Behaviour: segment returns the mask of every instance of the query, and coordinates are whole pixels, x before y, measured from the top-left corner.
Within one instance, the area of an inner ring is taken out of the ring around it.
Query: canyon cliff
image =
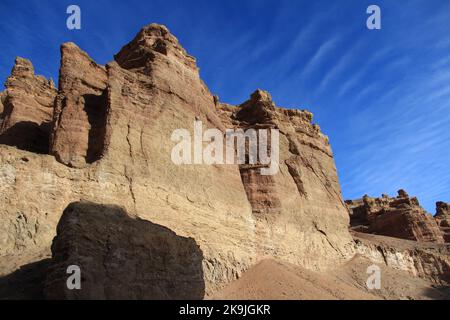
[[[234,279],[256,262],[266,256],[279,258],[316,270],[322,270],[346,260],[352,253],[352,239],[347,228],[349,218],[342,198],[329,141],[312,122],[312,114],[306,111],[277,108],[268,93],[257,90],[246,103],[236,107],[218,102],[200,78],[195,59],[183,49],[176,38],[163,26],[152,24],[143,28],[130,43],[124,46],[106,66],[99,65],[72,42],[61,45],[61,65],[57,92],[50,81],[34,76],[30,61],[18,59],[3,94],[2,133],[4,143],[18,148],[0,145],[1,213],[1,256],[2,274],[18,266],[9,266],[9,261],[30,262],[48,254],[61,215],[69,204],[81,200],[110,205],[118,204],[131,215],[168,228],[179,236],[195,239],[203,255],[202,264],[207,293]],[[267,126],[280,129],[280,170],[275,176],[261,176],[256,168],[239,165],[174,165],[170,158],[172,146],[171,133],[176,129],[184,128],[193,131],[194,120],[201,120],[205,128],[229,129]],[[38,128],[45,124],[39,135],[48,145],[39,145],[39,155],[34,146],[35,133],[22,126],[26,123]],[[15,136],[26,142],[16,143],[8,134],[8,128],[18,124],[19,128]],[[24,89],[27,94],[15,93]]]
[[[332,152],[328,139],[312,121],[314,116],[308,111],[277,107],[268,92],[257,89],[246,102],[236,106],[224,103],[211,93],[200,77],[196,61],[164,26],[152,24],[145,27],[104,66],[96,63],[73,42],[61,45],[61,59],[58,90],[52,82],[34,74],[32,63],[19,57],[1,95],[0,115],[0,274],[5,276],[31,266],[45,269],[40,294],[50,298],[198,298],[211,297],[229,283],[235,281],[254,265],[266,258],[280,260],[314,271],[329,270],[345,264],[357,255],[365,253],[372,258],[370,244],[363,250],[349,230],[350,219],[347,206],[343,201]],[[205,129],[216,128],[224,132],[228,129],[270,128],[279,130],[280,154],[278,174],[260,175],[261,164],[197,165],[176,165],[171,161],[172,133],[178,128],[193,132],[195,120],[201,120]],[[84,273],[86,292],[68,292],[64,287],[65,267],[78,264]],[[423,232],[412,220],[407,239],[443,241],[432,229]],[[442,258],[441,269],[415,274],[438,282],[447,280],[449,259]],[[431,251],[430,256],[447,257],[446,251]],[[401,198],[395,201],[414,206],[415,200]],[[377,202],[377,207],[391,206],[393,200]],[[398,209],[400,217],[409,221],[409,215]],[[127,273],[120,284],[113,280]]]

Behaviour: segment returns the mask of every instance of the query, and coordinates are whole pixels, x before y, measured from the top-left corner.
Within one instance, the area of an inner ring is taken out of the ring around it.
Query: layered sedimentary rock
[[[450,246],[447,244],[440,244],[423,242],[419,243],[415,241],[393,238],[379,235],[375,235],[356,232],[352,232],[354,238],[356,243],[356,252],[360,255],[365,257],[378,264],[383,264],[393,269],[405,271],[416,277],[422,278],[442,286],[447,286],[450,281]]]
[[[380,198],[372,198],[366,195],[362,199],[345,201],[350,210],[350,223],[352,228],[357,231],[370,233],[394,237],[422,242],[430,242],[443,243],[444,241],[442,234],[433,217],[424,210],[420,205],[416,197],[411,197],[403,190],[398,190],[398,196],[394,198],[384,195]]]
[[[33,290],[38,297],[43,291],[48,298],[207,298],[224,284],[237,278],[252,265],[267,257],[284,260],[313,270],[322,270],[337,266],[351,258],[356,250],[363,251],[352,239],[348,230],[349,217],[342,199],[331,149],[327,138],[313,122],[309,111],[278,108],[267,92],[257,89],[246,102],[236,106],[227,105],[211,94],[200,78],[195,59],[187,53],[165,27],[153,24],[143,28],[130,43],[123,47],[106,66],[99,65],[73,43],[61,46],[61,62],[58,92],[46,89],[45,79],[33,76],[29,64],[19,61],[14,83],[42,82],[42,91],[35,86],[24,94],[11,95],[9,87],[0,97],[0,113],[4,123],[10,106],[21,105],[24,110],[44,96],[48,98],[44,104],[51,109],[45,123],[51,122],[49,156],[0,145],[0,272],[4,276],[24,264],[23,270],[39,270],[31,279],[42,279],[46,287]],[[202,121],[204,129],[268,129],[279,130],[280,158],[275,175],[262,175],[260,170],[265,164],[191,165],[175,165],[170,156],[175,143],[171,138],[175,129],[186,129],[193,134],[194,121]],[[386,224],[406,223],[407,229],[402,235],[428,241],[437,238],[415,200],[401,194],[398,199],[375,201],[355,201],[356,213],[365,210],[371,214],[353,214],[352,221],[358,216],[368,228],[385,229]],[[434,279],[446,278],[446,262],[432,254],[421,259],[424,272]],[[67,268],[69,264],[81,267],[84,291],[66,291]],[[380,208],[401,212],[383,217],[378,212]],[[17,270],[8,279],[21,278],[22,270]],[[36,135],[24,130],[23,139],[28,140]],[[13,145],[10,135],[3,143]],[[19,104],[28,95],[35,98]],[[51,261],[44,259],[52,254]],[[22,88],[15,84],[11,88]]]
[[[3,115],[2,115],[4,110],[4,106],[3,103],[5,96],[4,92],[0,92],[0,119],[3,119]],[[3,120],[0,121],[0,127],[1,125],[1,124]]]
[[[128,215],[122,207],[99,205],[87,202],[74,202],[65,209],[57,228],[57,234],[52,245],[53,258],[46,277],[44,291],[45,297],[51,299],[203,299],[205,292],[205,286],[202,267],[203,255],[201,250],[194,239],[179,236],[168,228]],[[79,290],[69,290],[66,284],[68,266],[76,266],[82,276]]]
[[[56,100],[50,151],[60,162],[73,167],[82,167],[99,159],[103,154],[105,135],[108,100],[106,89],[107,83],[107,75],[104,67],[96,64],[88,55],[72,43],[66,43],[61,46],[61,61],[58,96]]]
[[[52,118],[54,101],[56,94],[56,90],[52,81],[40,76],[35,76],[33,64],[28,60],[18,57],[15,61],[12,71],[5,84],[6,90],[1,94],[0,113],[0,143],[10,145],[25,150],[41,153],[48,153],[48,143]]]
[[[450,205],[449,203],[441,202],[437,202],[436,205],[436,212],[435,219],[443,234],[443,235],[445,242],[446,242],[450,243]]]
[[[290,216],[294,216],[299,209],[305,212],[304,220],[310,219],[309,223],[314,229],[328,238],[337,240],[335,230],[341,230],[342,224],[336,225],[336,212],[341,218],[340,223],[347,221],[340,210],[343,205],[341,198],[341,194],[331,149],[327,137],[322,134],[318,125],[312,123],[312,115],[309,111],[287,109],[276,107],[269,93],[258,90],[251,95],[249,100],[236,107],[219,103],[219,107],[222,112],[221,118],[228,128],[243,129],[255,128],[262,129],[278,129],[280,136],[280,157],[279,162],[280,174],[272,175],[260,175],[261,164],[250,165],[246,164],[239,166],[241,176],[245,190],[255,216],[275,223],[279,219],[285,219]],[[321,219],[313,218],[321,216],[321,212],[329,214],[323,214]]]
[[[224,104],[211,94],[200,78],[195,61],[162,25],[149,25],[141,30],[131,42],[120,50],[115,59],[104,67],[97,64],[73,44],[63,44],[58,93],[54,109],[49,155],[40,155],[0,145],[0,200],[2,204],[0,211],[0,265],[3,274],[12,268],[9,262],[21,256],[24,264],[47,254],[62,213],[70,203],[82,200],[111,205],[118,204],[131,215],[172,230],[178,237],[194,239],[203,253],[202,264],[205,292],[207,296],[223,284],[237,278],[243,271],[264,257],[274,257],[315,270],[323,270],[343,262],[352,255],[352,240],[347,228],[349,218],[342,200],[329,141],[312,122],[312,114],[306,111],[283,109],[275,106],[269,94],[263,91],[256,91],[247,102],[235,107]],[[235,164],[225,165],[175,165],[171,159],[171,152],[176,143],[170,139],[175,129],[186,129],[193,134],[194,120],[202,120],[204,129],[267,128],[280,129],[280,159],[278,172],[272,176],[262,176],[256,167]],[[56,259],[63,254],[64,248],[53,251]],[[92,230],[84,226],[79,230],[88,235]]]

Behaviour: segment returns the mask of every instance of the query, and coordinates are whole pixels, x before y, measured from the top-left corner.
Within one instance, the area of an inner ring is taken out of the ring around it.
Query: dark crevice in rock
[[[108,108],[107,89],[100,95],[87,94],[83,96],[85,102],[84,109],[87,115],[90,129],[89,128],[88,145],[86,156],[86,163],[90,164],[100,159],[104,153],[106,133],[106,124],[108,112]]]
[[[8,275],[0,277],[0,300],[41,300],[45,298],[44,293],[44,286],[45,280],[50,264],[50,258],[35,262],[21,266],[21,268]]]
[[[45,122],[40,125],[31,121],[22,121],[15,124],[11,127],[5,130],[0,136],[0,144],[3,144],[16,147],[17,148],[23,150],[40,154],[48,154],[49,148],[49,133],[51,125],[50,122]]]

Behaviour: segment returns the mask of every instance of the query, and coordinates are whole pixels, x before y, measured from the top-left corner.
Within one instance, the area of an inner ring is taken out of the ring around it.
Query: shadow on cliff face
[[[423,295],[428,298],[434,300],[450,300],[450,285],[436,285],[431,288],[429,288],[426,290],[424,290]]]
[[[50,124],[49,122],[43,123],[40,126],[36,123],[29,121],[23,121],[17,123],[8,129],[2,134],[0,136],[0,144],[3,144],[17,147],[19,149],[36,153],[43,154],[48,154],[49,150],[49,140]]]
[[[86,157],[86,163],[92,163],[98,160],[102,157],[104,151],[106,132],[106,125],[108,109],[107,92],[106,90],[100,95],[87,94],[83,96],[85,102],[84,109],[87,115],[90,127],[88,139],[88,147]]]
[[[39,300],[44,299],[44,295],[43,290],[48,268],[50,264],[50,259],[46,259],[25,265],[16,271],[6,276],[0,278],[0,299],[3,300],[30,300],[28,299]]]
[[[179,236],[170,229],[139,218],[130,217],[121,207],[83,202],[69,204],[64,212],[57,228],[57,234],[52,245],[53,258],[47,277],[44,291],[46,298],[53,299],[203,299],[205,292],[205,287],[202,268],[203,254],[194,239]],[[72,265],[79,266],[81,273],[81,289],[69,290],[66,285],[68,277],[67,268]]]

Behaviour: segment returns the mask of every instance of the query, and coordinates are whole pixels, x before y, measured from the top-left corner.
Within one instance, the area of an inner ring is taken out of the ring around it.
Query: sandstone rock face
[[[312,234],[316,236],[320,235],[343,256],[345,256],[344,244],[348,238],[343,230],[347,221],[346,212],[341,210],[344,206],[341,197],[341,192],[331,149],[327,137],[322,134],[318,126],[312,123],[312,113],[302,110],[292,110],[276,107],[269,93],[258,90],[252,94],[250,99],[236,108],[225,104],[220,104],[219,108],[222,112],[221,118],[228,128],[236,128],[245,130],[251,128],[278,129],[280,133],[280,173],[275,175],[260,175],[260,164],[252,165],[245,164],[239,166],[242,181],[254,215],[260,221],[267,221],[272,225],[281,227],[287,220],[301,232],[303,228],[295,225],[298,218],[297,212],[302,211],[302,224],[313,230]]]
[[[71,42],[61,45],[61,64],[58,95],[56,100],[50,153],[54,155],[58,161],[73,167],[82,167],[99,159],[104,151],[106,121],[108,109],[106,86],[107,77],[105,68],[96,64],[88,55]]]
[[[405,271],[416,277],[420,277],[438,285],[447,286],[450,281],[450,246],[447,244],[437,244],[413,241],[393,238],[356,232],[353,232],[353,236],[356,242],[356,252],[360,255],[365,257],[376,263],[383,264],[393,269]]]
[[[62,44],[58,92],[47,80],[33,75],[31,63],[19,59],[7,84],[7,90],[0,95],[1,128],[13,125],[13,121],[30,121],[37,124],[48,123],[49,148],[24,148],[14,141],[15,135],[6,135],[0,149],[0,275],[10,275],[5,279],[39,279],[46,288],[34,288],[34,295],[66,299],[164,298],[195,299],[212,296],[225,284],[236,279],[251,266],[268,257],[283,260],[312,270],[326,270],[348,261],[356,252],[372,254],[377,246],[355,244],[348,230],[349,219],[346,206],[342,199],[332,152],[327,138],[313,122],[311,112],[277,107],[267,92],[257,89],[244,104],[233,106],[223,103],[211,93],[200,78],[195,59],[186,52],[164,26],[152,24],[143,28],[130,43],[123,47],[106,66],[99,65],[73,43]],[[171,152],[176,143],[170,138],[175,129],[186,129],[193,134],[195,120],[201,120],[205,129],[274,129],[279,130],[280,157],[276,175],[260,175],[264,164],[192,165],[177,165],[171,161]],[[428,218],[416,200],[401,192],[398,198],[366,199],[347,203],[353,208],[352,225],[358,218],[369,232],[385,231],[391,235],[422,241],[441,241],[436,223]],[[437,282],[448,277],[448,252],[445,246],[415,258],[413,249],[400,253],[408,262],[406,268]],[[82,291],[66,291],[67,265],[77,265],[82,269]],[[388,261],[396,261],[397,251],[392,247]],[[34,136],[23,130],[24,141]],[[385,249],[374,258],[389,255]],[[28,275],[29,270],[37,270],[38,274]],[[19,110],[35,110],[30,114]]]
[[[444,240],[441,232],[432,216],[425,211],[420,205],[417,198],[409,196],[404,190],[399,190],[397,198],[391,198],[385,194],[380,198],[372,198],[365,196],[359,200],[348,200],[346,202],[350,210],[351,224],[352,229],[357,231],[370,233],[423,242],[428,242],[443,243]]]
[[[441,202],[437,202],[436,205],[436,212],[435,219],[441,230],[442,231],[445,242],[450,242],[450,205],[449,203]]]
[[[5,98],[5,96],[4,92],[0,92],[0,120],[1,118],[0,123],[0,128],[3,121],[3,115],[4,107],[3,102]]]
[[[52,245],[53,258],[45,283],[45,297],[51,299],[203,299],[205,291],[202,266],[203,254],[194,239],[177,236],[174,232],[169,229],[138,218],[129,216],[121,207],[98,205],[87,202],[77,202],[69,205],[63,214],[57,228],[57,234]],[[66,285],[67,268],[72,265],[78,266],[82,276],[81,290],[69,290]]]
[[[97,64],[73,44],[63,44],[58,93],[54,110],[49,155],[40,155],[0,145],[0,177],[5,183],[1,184],[0,264],[6,274],[8,263],[15,257],[36,257],[48,252],[62,213],[70,203],[82,200],[102,204],[120,205],[131,215],[172,230],[178,237],[194,239],[202,252],[202,266],[206,297],[226,283],[235,279],[249,267],[265,257],[275,257],[313,270],[323,270],[348,260],[353,254],[352,239],[348,231],[349,216],[342,200],[332,153],[327,139],[312,122],[312,114],[306,111],[283,109],[275,106],[269,94],[263,91],[256,91],[249,100],[237,107],[221,103],[209,91],[200,78],[194,59],[186,52],[164,26],[150,25],[141,30],[131,42],[122,48],[113,61],[104,67]],[[278,128],[280,132],[280,160],[278,173],[272,176],[262,176],[256,167],[241,165],[175,165],[171,159],[171,152],[176,143],[170,139],[174,129],[186,129],[192,133],[195,120],[201,120],[204,128],[232,129],[237,128]],[[53,252],[56,258],[63,254],[55,245]],[[83,225],[80,230],[90,233],[91,229]],[[62,232],[58,239],[65,239]]]
[[[48,153],[48,142],[52,118],[54,101],[56,94],[56,90],[52,81],[40,76],[34,75],[34,68],[30,61],[22,58],[17,57],[11,73],[5,84],[6,91],[2,93],[0,107],[0,143],[17,147],[21,149],[41,153]]]

